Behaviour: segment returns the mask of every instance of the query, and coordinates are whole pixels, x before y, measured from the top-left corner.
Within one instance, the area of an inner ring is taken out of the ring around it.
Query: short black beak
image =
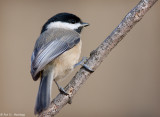
[[[81,27],[85,27],[89,26],[89,24],[84,22],[80,24],[83,26]]]

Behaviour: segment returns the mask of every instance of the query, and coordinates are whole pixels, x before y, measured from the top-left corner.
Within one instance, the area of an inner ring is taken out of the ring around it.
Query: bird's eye
[[[73,20],[73,19],[69,21],[70,23],[75,24],[76,22],[76,20]]]

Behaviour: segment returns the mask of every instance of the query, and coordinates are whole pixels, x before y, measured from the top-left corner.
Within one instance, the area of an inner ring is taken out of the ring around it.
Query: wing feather
[[[64,30],[63,32],[57,31],[57,33],[61,33],[58,36],[58,38],[53,35],[53,31],[51,36],[48,31],[49,36],[44,37],[46,36],[39,37],[42,39],[38,39],[39,41],[43,40],[45,42],[47,41],[43,38],[51,38],[49,42],[45,44],[43,44],[38,48],[40,49],[35,48],[32,55],[31,60],[31,73],[34,80],[36,80],[38,79],[37,74],[39,74],[39,72],[43,70],[43,69],[48,63],[52,61],[60,55],[66,51],[72,48],[79,43],[80,39],[79,34],[76,33],[78,32],[73,31],[69,31],[64,33]],[[37,42],[36,42],[37,44],[39,43]],[[56,31],[55,32],[56,34]]]

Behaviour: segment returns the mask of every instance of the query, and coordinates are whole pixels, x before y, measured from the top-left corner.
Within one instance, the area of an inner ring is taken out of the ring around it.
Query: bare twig
[[[91,51],[90,57],[86,63],[88,66],[94,70],[99,66],[104,59],[110,52],[123,38],[132,28],[136,23],[140,21],[145,14],[154,4],[154,3],[159,0],[141,0],[137,5],[137,6],[130,11],[125,17],[122,21],[108,37],[99,45],[97,49],[92,52]],[[83,68],[81,68],[76,74],[73,78],[65,88],[66,92],[70,93],[69,94],[69,96],[64,95],[62,94],[58,94],[57,96],[52,102],[48,108],[41,113],[40,113],[39,117],[45,116],[50,117],[56,115],[68,102],[70,98],[74,98],[73,97],[82,85],[87,79],[90,75],[92,73],[88,71]]]

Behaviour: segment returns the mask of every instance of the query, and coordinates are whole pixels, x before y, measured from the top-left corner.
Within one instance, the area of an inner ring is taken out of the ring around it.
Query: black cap
[[[49,19],[43,26],[41,32],[42,33],[47,30],[47,26],[52,22],[60,21],[63,22],[71,23],[72,24],[79,23],[83,24],[83,23],[80,18],[73,14],[67,13],[59,13]],[[87,24],[87,22],[85,26],[89,25]],[[81,29],[77,29],[80,31],[81,31]]]

